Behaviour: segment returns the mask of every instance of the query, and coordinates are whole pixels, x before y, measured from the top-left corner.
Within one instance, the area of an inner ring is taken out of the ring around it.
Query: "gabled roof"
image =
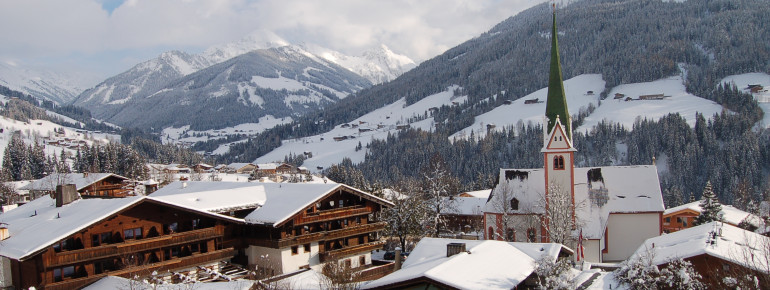
[[[326,196],[344,188],[355,194],[384,205],[393,205],[388,201],[343,184],[331,183],[273,183],[188,181],[186,182],[174,182],[151,194],[150,197],[167,203],[189,208],[213,212],[226,212],[232,210],[255,209],[241,221],[254,224],[263,224],[278,227],[303,210]]]
[[[476,215],[480,216],[483,214],[483,210],[486,203],[487,198],[469,197],[455,197],[450,199],[449,197],[444,197],[443,201],[446,206],[446,210],[443,214],[470,215]]]
[[[310,184],[298,183],[294,184],[276,183],[263,183],[263,189],[266,196],[266,203],[261,207],[256,209],[244,218],[247,223],[271,225],[278,228],[296,214],[327,196],[335,192],[344,188],[353,193],[380,204],[392,207],[393,203],[357,189],[343,184]]]
[[[43,178],[36,180],[20,189],[29,190],[55,191],[58,184],[75,184],[78,192],[86,187],[111,176],[114,176],[123,180],[128,180],[128,178],[111,173],[90,173],[86,174],[82,173],[70,173],[62,174],[54,173]]]
[[[10,237],[0,242],[0,255],[18,260],[23,260],[43,250],[50,245],[109,217],[137,205],[142,202],[149,202],[178,208],[221,219],[237,222],[243,222],[227,216],[191,208],[182,207],[144,196],[135,196],[119,198],[102,199],[98,198],[86,199],[78,199],[61,207],[56,207],[55,200],[47,194],[26,204],[6,213],[0,215],[0,222],[7,224]]]
[[[748,222],[755,226],[760,226],[762,222],[760,217],[747,212],[741,210],[729,205],[722,204],[722,209],[721,213],[723,214],[723,221],[729,223],[733,225],[738,225],[743,220],[748,218]],[[685,204],[675,207],[664,210],[664,215],[670,215],[687,210],[691,210],[699,214],[703,211],[700,205],[701,200]]]
[[[461,193],[461,195],[464,194],[471,195],[469,196],[487,199],[491,193],[492,191],[492,189],[486,189],[484,190],[472,191]]]
[[[250,163],[231,163],[226,166],[237,170],[247,166],[250,165],[254,166],[256,164]]]
[[[702,255],[707,255],[738,264],[748,268],[763,271],[768,270],[767,260],[758,257],[765,257],[764,249],[770,242],[770,238],[727,224],[719,222],[712,222],[706,224],[651,238],[646,240],[629,259],[644,257],[652,259],[652,263],[656,265],[664,264],[676,259],[692,257]]]
[[[45,195],[0,216],[0,222],[7,224],[10,237],[0,242],[0,255],[17,260],[22,260],[40,251],[54,243],[71,235],[96,222],[104,219],[115,213],[138,203],[144,197],[132,197],[109,199],[79,199],[57,208],[54,199],[49,196]]]
[[[485,240],[465,240],[430,238],[422,238],[403,265],[401,269],[363,286],[363,289],[404,286],[411,282],[428,280],[434,283],[461,289],[512,289],[526,279],[535,269],[535,259],[515,247],[509,243],[501,241]],[[463,252],[447,257],[446,252],[448,243],[465,243],[467,252]]]
[[[274,170],[278,168],[281,164],[277,163],[260,163],[262,164],[257,164],[257,167],[261,170]]]
[[[641,165],[639,166],[618,166],[583,168],[575,168],[574,175],[574,182],[576,214],[582,225],[584,237],[588,239],[601,239],[610,213],[637,213],[664,212],[664,206],[655,165]],[[517,198],[519,202],[519,209],[509,213],[528,214],[542,214],[545,189],[545,182],[544,169],[501,169],[498,183],[493,190],[484,208],[484,213],[500,213],[500,209],[496,205],[505,202],[500,199],[505,195],[500,192],[508,190],[511,194],[507,198]]]

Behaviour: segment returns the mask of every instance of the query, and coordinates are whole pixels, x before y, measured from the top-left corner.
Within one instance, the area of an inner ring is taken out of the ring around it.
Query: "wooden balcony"
[[[384,241],[375,241],[377,242],[372,242],[354,246],[345,247],[341,249],[326,251],[319,254],[320,262],[325,262],[337,260],[341,258],[357,254],[364,252],[368,252],[382,247],[385,243]]]
[[[70,251],[63,251],[50,256],[42,256],[46,261],[47,268],[51,268],[64,265],[117,256],[165,247],[185,244],[193,242],[206,240],[223,236],[224,232],[224,227],[213,227],[208,228],[178,233],[157,237],[126,241],[126,242]]]
[[[196,266],[220,261],[232,258],[237,253],[233,248],[226,249],[199,254],[195,254],[191,256],[135,267],[114,271],[110,271],[105,273],[48,284],[43,287],[47,290],[54,289],[54,290],[63,289],[79,289],[100,279],[106,276],[118,276],[126,278],[130,278],[136,275],[142,277],[147,276],[154,271],[162,272],[166,270],[177,270]],[[140,281],[132,281],[139,285]],[[130,289],[132,285],[125,285]]]
[[[346,217],[369,214],[373,212],[372,209],[362,206],[356,206],[352,207],[349,207],[329,210],[325,210],[307,214],[304,216],[300,215],[294,219],[294,224],[299,225],[317,222],[329,221],[338,219]]]
[[[251,245],[274,248],[280,248],[304,244],[318,241],[335,239],[362,234],[379,231],[385,228],[386,224],[385,222],[379,222],[377,223],[367,224],[349,227],[336,230],[321,232],[305,234],[288,238],[276,240],[248,239],[247,243]]]

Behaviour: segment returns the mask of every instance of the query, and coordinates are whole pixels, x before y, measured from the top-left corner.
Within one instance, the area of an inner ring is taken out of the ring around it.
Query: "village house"
[[[257,167],[255,164],[251,163],[232,163],[227,165],[228,171],[228,173],[251,174],[250,173],[254,171]]]
[[[383,247],[383,242],[379,241],[378,234],[386,224],[377,220],[382,207],[393,205],[385,200],[343,184],[301,184],[224,182],[175,182],[157,191],[149,197],[171,204],[224,215],[237,219],[239,223],[227,231],[234,236],[227,243],[236,247],[242,255],[235,256],[232,262],[275,275],[306,268],[320,271],[323,264],[330,262],[339,262],[359,270],[371,266],[371,250]]]
[[[211,165],[203,163],[200,163],[193,166],[192,169],[195,172],[209,172],[215,168]]]
[[[700,205],[701,201],[697,201],[671,208],[665,210],[663,216],[663,232],[670,233],[692,227],[695,219],[703,211]],[[760,217],[736,208],[730,205],[726,205],[722,204],[722,221],[731,225],[737,226],[744,220],[756,229],[761,226],[762,222]]]
[[[542,258],[554,262],[561,257],[567,257],[573,254],[572,250],[559,244],[547,243],[511,243],[500,241],[481,241],[433,238],[422,238],[401,268],[388,275],[364,285],[362,289],[509,289],[534,287],[536,276],[534,272],[537,266],[535,261]]]
[[[127,183],[128,178],[118,175],[110,173],[55,173],[34,181],[19,189],[28,190],[33,199],[45,195],[52,195],[55,191],[57,185],[64,184],[75,184],[77,192],[84,198],[91,197],[125,197],[132,194],[133,186]]]
[[[125,277],[146,276],[153,272],[213,273],[223,266],[222,261],[229,261],[273,275],[309,268],[319,271],[325,263],[339,263],[359,271],[372,266],[370,251],[384,246],[377,235],[386,225],[376,219],[384,206],[392,206],[389,202],[343,184],[290,184],[230,182],[174,182],[148,196],[132,196],[124,198],[102,198],[80,199],[72,185],[56,191],[55,197],[45,196],[0,216],[0,223],[5,227],[0,244],[0,287],[60,289],[80,288],[108,275]]]
[[[555,16],[554,14],[552,37],[550,77],[543,130],[544,145],[541,151],[544,157],[544,169],[500,169],[498,180],[484,209],[485,238],[489,240],[548,242],[557,235],[571,241],[567,246],[582,246],[583,252],[575,257],[591,262],[621,261],[626,259],[647,239],[661,234],[664,207],[656,167],[652,165],[636,166],[617,166],[586,168],[575,168],[574,162],[576,149],[573,144],[571,119],[566,101],[559,60]]]
[[[768,285],[770,277],[770,238],[721,222],[713,222],[686,229],[646,240],[629,259],[640,259],[662,268],[674,260],[683,259],[692,263],[694,270],[702,276],[702,280],[708,289],[720,289],[724,278],[729,277],[740,278],[748,274],[756,276],[760,280],[758,285]]]
[[[459,234],[464,238],[479,239],[479,236],[483,236],[483,210],[488,198],[470,197],[463,197],[457,196],[455,197],[446,197],[443,201],[445,205],[445,211],[441,213],[441,217],[444,222],[449,233],[455,235]]]

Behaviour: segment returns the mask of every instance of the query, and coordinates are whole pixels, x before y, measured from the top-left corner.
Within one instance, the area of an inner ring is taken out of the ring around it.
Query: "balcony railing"
[[[130,240],[122,243],[112,244],[70,251],[63,251],[46,258],[44,254],[44,259],[48,259],[46,265],[50,268],[63,265],[117,256],[165,247],[173,246],[197,241],[206,240],[218,237],[222,237],[224,233],[224,227],[213,227],[208,228],[178,233],[157,237],[134,240]]]
[[[157,270],[173,270],[182,269],[232,258],[236,253],[235,249],[230,248],[219,250],[170,260],[121,270],[111,271],[105,273],[53,283],[45,285],[46,290],[55,289],[53,290],[64,289],[78,289],[96,281],[106,276],[118,276],[130,278],[136,275],[140,276],[146,276]],[[142,282],[137,281],[133,281],[138,284]]]
[[[283,239],[277,240],[249,239],[246,242],[251,245],[274,248],[280,248],[308,243],[323,240],[328,240],[357,235],[382,230],[386,226],[386,222],[377,222],[379,223],[374,223],[355,226],[329,231],[305,234]]]
[[[326,251],[319,254],[320,261],[323,262],[337,260],[341,258],[353,255],[364,252],[368,252],[375,249],[381,248],[385,243],[384,241],[375,241],[377,242],[372,242],[354,246],[345,247],[341,249]]]
[[[308,214],[305,216],[300,215],[300,216],[295,218],[294,223],[296,225],[306,224],[316,222],[326,221],[333,220],[345,217],[368,214],[372,213],[372,209],[362,206],[353,206],[355,207],[339,208],[340,209],[325,210],[313,213]]]

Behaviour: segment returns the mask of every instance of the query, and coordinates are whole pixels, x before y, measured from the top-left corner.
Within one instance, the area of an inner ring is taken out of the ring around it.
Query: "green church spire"
[[[556,123],[556,118],[558,117],[567,134],[567,136],[571,141],[572,135],[569,112],[568,110],[564,88],[558,49],[556,18],[556,14],[554,9],[553,16],[552,41],[551,51],[550,72],[546,105],[547,129],[548,134],[552,131]]]

